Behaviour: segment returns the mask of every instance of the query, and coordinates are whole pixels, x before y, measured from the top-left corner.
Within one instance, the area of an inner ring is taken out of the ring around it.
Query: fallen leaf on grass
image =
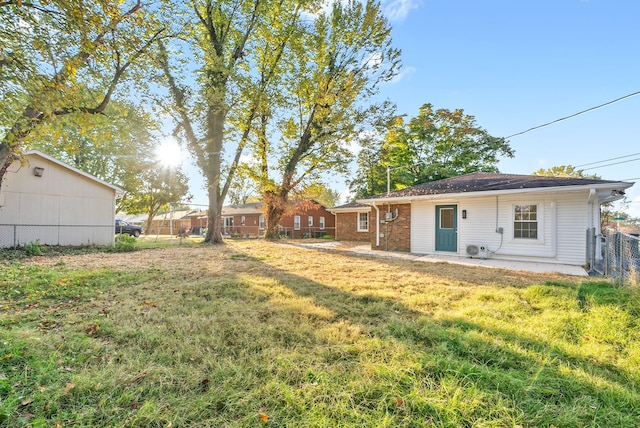
[[[63,395],[65,395],[69,393],[69,392],[75,388],[75,384],[73,383],[68,383],[65,387],[63,391]]]
[[[132,379],[131,383],[137,383],[147,376],[147,372],[146,371],[140,373]]]
[[[33,401],[33,399],[26,399],[21,402],[22,407],[23,406],[26,406],[32,403]]]
[[[260,413],[259,416],[260,421],[265,424],[268,423],[269,420],[269,416],[264,413]]]
[[[97,324],[92,324],[94,325],[90,325],[87,330],[87,334],[93,336],[97,335],[98,330],[99,332],[100,326]]]

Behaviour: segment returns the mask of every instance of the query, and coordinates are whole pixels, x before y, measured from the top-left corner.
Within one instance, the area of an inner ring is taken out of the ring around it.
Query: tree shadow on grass
[[[515,334],[510,331],[487,327],[462,319],[435,319],[392,298],[368,294],[354,294],[320,282],[296,275],[258,260],[248,259],[246,263],[254,265],[247,270],[270,280],[287,288],[296,295],[310,299],[316,305],[334,313],[332,322],[347,322],[360,328],[364,332],[383,341],[394,341],[400,343],[422,362],[415,379],[434,384],[436,389],[443,389],[452,383],[465,390],[476,389],[485,400],[492,400],[514,408],[502,410],[515,422],[529,426],[635,426],[640,418],[640,397],[635,384],[626,373],[616,367],[564,352],[557,344]],[[444,426],[460,424],[467,425],[491,421],[491,409],[481,406],[469,414],[457,407],[453,398],[451,403],[437,409],[437,418]],[[379,260],[386,264],[398,265],[394,260]],[[405,391],[409,396],[415,385],[410,385]],[[416,417],[424,416],[417,412]]]
[[[465,279],[473,280],[475,284],[487,284],[498,285],[495,278],[499,277],[501,284],[511,286],[524,286],[539,283],[541,278],[545,278],[549,281],[580,282],[585,278],[555,273],[541,273],[519,270],[482,266],[464,265],[453,263],[443,260],[432,259],[416,260],[405,258],[411,253],[402,253],[379,251],[380,254],[358,253],[347,249],[328,247],[313,247],[297,244],[287,243],[286,245],[298,248],[302,251],[307,251],[338,255],[349,258],[355,262],[366,260],[394,267],[400,266],[404,269],[420,273],[430,273],[447,278],[454,278],[460,281],[460,273],[462,269],[465,273]]]

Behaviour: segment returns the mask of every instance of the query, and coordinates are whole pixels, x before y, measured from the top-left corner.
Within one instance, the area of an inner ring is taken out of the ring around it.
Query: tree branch
[[[184,129],[188,144],[195,153],[198,163],[203,170],[206,163],[206,153],[200,146],[190,119],[187,113],[186,98],[185,92],[178,84],[172,74],[168,61],[168,57],[166,49],[163,43],[158,40],[160,64],[165,75],[168,81],[170,91],[177,107],[176,112],[180,118],[180,126]]]

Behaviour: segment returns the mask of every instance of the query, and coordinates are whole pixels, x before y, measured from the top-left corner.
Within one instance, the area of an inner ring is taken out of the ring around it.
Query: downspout
[[[376,226],[375,230],[376,234],[376,247],[380,247],[380,235],[379,231],[380,219],[380,214],[379,209],[376,204],[377,203],[373,202],[373,206],[376,211]]]

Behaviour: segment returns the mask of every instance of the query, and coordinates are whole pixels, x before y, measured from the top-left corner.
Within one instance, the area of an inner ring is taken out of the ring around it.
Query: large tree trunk
[[[205,243],[215,244],[219,244],[223,243],[222,234],[222,210],[225,196],[221,190],[221,154],[223,145],[225,116],[224,95],[223,89],[220,96],[220,101],[211,105],[208,110],[208,114],[206,154],[208,165],[207,175],[209,204],[207,233],[205,237]],[[216,79],[223,79],[223,76],[218,75]]]
[[[222,202],[218,196],[217,189],[210,188],[209,195],[209,204],[207,224],[207,231],[204,242],[212,244],[218,244],[223,243],[222,232],[222,218],[221,214],[222,208]]]
[[[288,192],[284,191],[277,192],[271,191],[267,191],[264,196],[266,224],[265,233],[265,239],[274,240],[279,239],[280,236],[279,231],[279,227],[280,221],[286,210],[286,206],[288,201]]]

